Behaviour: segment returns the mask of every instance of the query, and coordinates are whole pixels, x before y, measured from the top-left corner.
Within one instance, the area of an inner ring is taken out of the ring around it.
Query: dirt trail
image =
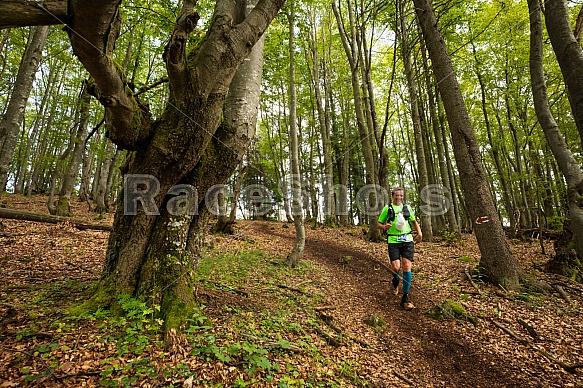
[[[500,298],[501,289],[479,282],[480,295],[465,277],[464,268],[474,268],[481,254],[472,235],[452,247],[440,242],[416,244],[411,297],[417,309],[403,312],[397,298],[390,293],[391,284],[385,243],[366,242],[360,227],[338,229],[306,227],[306,247],[303,259],[316,269],[317,280],[304,285],[311,295],[323,295],[322,305],[335,306],[325,313],[333,317],[333,323],[346,334],[370,345],[365,347],[352,340],[339,347],[321,345],[321,352],[339,363],[354,362],[360,378],[375,387],[538,387],[583,387],[583,369],[571,374],[556,363],[557,359],[567,364],[583,364],[583,321],[580,314],[583,294],[571,290],[572,303],[568,303],[556,294],[540,295],[529,293]],[[0,256],[3,266],[2,281],[6,288],[0,298],[7,301],[16,294],[25,294],[30,285],[51,285],[61,282],[83,282],[100,278],[107,242],[107,233],[99,231],[80,231],[71,226],[4,220],[6,231],[0,231]],[[295,240],[294,225],[275,222],[237,221],[235,236],[208,236],[209,243],[232,250],[253,248],[264,251],[272,257],[283,258],[290,252]],[[525,270],[549,281],[555,279],[537,271],[550,257],[541,253],[539,242],[525,243],[511,241],[511,248]],[[447,299],[460,302],[471,316],[480,318],[476,328],[468,322],[451,320],[436,321],[426,317],[424,312]],[[259,301],[228,293],[209,289],[200,295],[221,312],[219,304],[248,305]],[[495,320],[550,354],[554,360],[518,342],[493,324]],[[35,201],[16,198],[11,207],[46,213],[45,197]],[[380,316],[388,323],[385,330],[377,332],[363,322],[374,313]],[[539,336],[533,340],[518,319],[535,328]],[[82,205],[77,204],[76,213],[92,221],[93,213],[84,214]],[[0,304],[0,316],[5,313],[10,303]],[[285,279],[287,286],[297,285],[293,278]],[[552,241],[547,241],[546,252],[552,252]],[[18,343],[4,343],[4,347],[17,347]],[[26,311],[20,311],[18,318],[26,317]],[[102,222],[111,223],[110,217]]]
[[[379,386],[409,386],[404,378],[419,386],[480,387],[549,386],[540,376],[536,378],[520,365],[500,354],[493,353],[490,349],[480,347],[473,335],[476,329],[470,324],[453,321],[438,322],[423,316],[424,312],[446,298],[427,287],[427,281],[436,275],[428,264],[429,257],[436,248],[435,244],[424,243],[418,244],[415,258],[413,283],[411,293],[416,309],[412,311],[403,311],[399,305],[399,299],[390,293],[390,273],[378,261],[388,264],[385,243],[374,244],[347,234],[341,230],[313,230],[306,226],[306,246],[303,259],[311,261],[325,273],[328,280],[323,291],[328,303],[336,307],[332,314],[335,321],[349,333],[366,341],[372,345],[370,349],[352,347],[349,351],[358,352],[363,377]],[[266,222],[246,223],[239,228],[239,233],[251,238],[264,249],[285,257],[285,247],[292,247],[295,240],[295,228]],[[387,330],[379,335],[372,333],[370,328],[362,322],[373,313],[383,317],[387,323]],[[558,380],[550,386],[563,386]],[[460,273],[449,273],[456,278]]]

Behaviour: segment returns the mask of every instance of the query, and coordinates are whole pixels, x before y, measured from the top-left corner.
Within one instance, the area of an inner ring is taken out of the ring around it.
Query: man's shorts
[[[388,252],[390,261],[392,262],[396,260],[400,260],[402,258],[406,258],[413,262],[414,252],[414,242],[403,242],[399,243],[388,243]]]

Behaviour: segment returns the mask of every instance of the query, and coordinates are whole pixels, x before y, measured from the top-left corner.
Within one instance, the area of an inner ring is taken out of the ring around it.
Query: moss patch
[[[458,257],[457,260],[460,261],[468,263],[474,263],[475,261],[474,259],[468,256],[460,256],[462,257]]]
[[[459,303],[451,300],[446,300],[441,304],[433,307],[424,313],[424,315],[435,320],[456,319],[468,321],[477,326],[477,318],[468,315],[466,311],[463,306]]]
[[[379,331],[386,329],[386,323],[384,319],[380,316],[376,314],[374,314],[366,318],[364,322],[371,327],[376,330]]]

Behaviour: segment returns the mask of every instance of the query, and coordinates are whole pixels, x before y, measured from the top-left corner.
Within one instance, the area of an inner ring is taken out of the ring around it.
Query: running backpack
[[[393,207],[391,203],[389,206],[388,204],[388,209],[387,222],[392,222],[396,219],[396,215]],[[409,222],[410,215],[410,211],[408,205],[404,204],[402,210],[403,216],[407,222],[408,220]]]

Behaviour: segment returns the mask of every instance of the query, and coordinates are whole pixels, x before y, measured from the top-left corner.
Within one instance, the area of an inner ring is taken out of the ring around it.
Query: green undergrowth
[[[164,322],[156,318],[157,306],[129,295],[119,295],[117,299],[120,311],[101,310],[76,314],[66,309],[90,296],[91,284],[67,282],[51,286],[24,290],[10,302],[27,311],[26,323],[20,326],[12,347],[20,350],[14,352],[10,367],[17,369],[22,386],[42,386],[43,382],[58,379],[65,386],[93,385],[117,387],[139,386],[147,382],[154,387],[182,387],[186,380],[194,386],[219,387],[271,386],[282,387],[335,387],[367,384],[359,376],[359,365],[355,360],[329,356],[313,329],[316,325],[326,329],[312,309],[325,301],[318,291],[319,275],[315,268],[303,261],[294,269],[280,265],[281,258],[271,257],[260,251],[243,250],[235,252],[213,252],[202,258],[196,274],[197,286],[196,295],[201,295],[199,307],[190,313],[182,332],[163,333]]]

